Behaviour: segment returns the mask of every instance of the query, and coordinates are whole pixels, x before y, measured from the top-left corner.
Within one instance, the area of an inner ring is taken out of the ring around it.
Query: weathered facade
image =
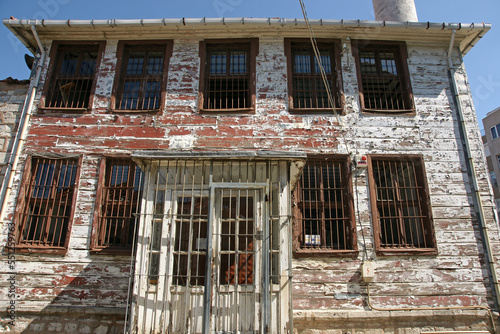
[[[492,331],[497,318],[496,271],[499,235],[481,141],[462,57],[490,27],[486,25],[341,21],[311,21],[321,61],[315,59],[305,21],[277,19],[168,19],[121,21],[3,21],[31,50],[38,48],[37,35],[44,49],[38,82],[34,69],[30,88],[36,92],[30,120],[3,220],[2,290],[0,296],[4,330],[14,330],[8,307],[15,310],[15,330],[24,333],[118,333],[126,329],[133,333],[202,332],[393,333],[447,331]],[[324,89],[323,78],[330,83],[331,95]],[[9,252],[9,239],[15,240],[15,252]],[[17,297],[11,298],[8,289],[14,285]],[[324,75],[316,68],[322,62]]]

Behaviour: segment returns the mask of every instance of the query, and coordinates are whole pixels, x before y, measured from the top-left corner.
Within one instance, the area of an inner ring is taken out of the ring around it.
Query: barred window
[[[95,83],[94,82],[100,52],[100,45],[95,44],[89,45],[76,45],[62,44],[54,42],[51,55],[55,61],[51,66],[52,70],[49,82],[43,98],[41,107],[45,108],[87,110],[91,105]]]
[[[102,159],[101,166],[101,171],[104,171],[104,175],[100,174],[99,181],[100,187],[97,202],[98,207],[96,223],[94,225],[92,250],[96,251],[121,251],[130,252],[133,243],[136,219],[136,214],[140,213],[140,207],[139,202],[142,186],[142,173],[139,167],[129,158],[113,158],[107,157]]]
[[[340,50],[339,41],[335,40],[330,40],[318,39],[317,44],[319,52],[319,56],[331,94],[331,102],[328,96],[326,86],[322,76],[319,64],[310,41],[301,39],[285,39],[285,51],[287,58],[288,69],[289,107],[291,112],[295,111],[300,112],[311,110],[316,112],[319,111],[330,112],[334,109],[341,109],[342,89],[340,65]]]
[[[202,78],[200,81],[200,110],[210,111],[253,111],[255,102],[255,65],[256,41],[239,41],[221,43],[208,41],[200,44],[202,60]]]
[[[303,171],[295,192],[295,200],[296,206],[294,214],[295,218],[294,247],[296,254],[305,253],[312,253],[353,254],[356,249],[356,239],[353,216],[352,195],[350,184],[350,173],[347,158],[336,158],[326,159],[308,159]]]
[[[171,43],[157,43],[149,41],[150,42],[120,42],[119,45],[117,55],[120,65],[117,83],[113,108],[117,110],[138,111],[160,110],[165,105],[165,97],[167,74],[168,61],[171,50]]]
[[[364,41],[353,41],[353,52],[356,59],[358,74],[358,82],[361,98],[362,110],[367,111],[398,112],[409,112],[414,110],[414,106],[409,77],[407,64],[406,43],[396,43],[382,42],[372,43]]]
[[[55,253],[64,253],[68,245],[76,196],[76,185],[78,181],[79,169],[79,162],[78,158],[70,159],[53,159],[37,157],[27,158],[16,211],[17,239],[17,247],[20,251],[27,250],[49,251]]]
[[[410,252],[435,252],[436,244],[433,229],[428,192],[422,157],[414,156],[402,157],[370,156],[369,161],[370,168],[369,173],[370,188],[372,201],[372,214],[374,227],[376,252],[383,254]]]

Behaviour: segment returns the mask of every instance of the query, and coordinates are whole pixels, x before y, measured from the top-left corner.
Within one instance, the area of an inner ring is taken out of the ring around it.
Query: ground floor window
[[[372,214],[374,229],[376,251],[382,254],[399,253],[436,253],[436,244],[432,222],[430,203],[423,158],[419,156],[374,156],[369,156],[369,179]]]
[[[311,157],[307,160],[294,193],[294,218],[295,222],[294,229],[294,251],[296,255],[319,254],[328,255],[338,255],[355,254],[356,248],[356,237],[353,211],[351,177],[349,163],[347,156],[334,156],[332,157]]]
[[[28,250],[42,252],[65,253],[68,245],[76,199],[76,192],[79,174],[80,158],[62,158],[28,157],[26,163],[20,189],[15,219],[17,230],[16,246],[19,251]]]

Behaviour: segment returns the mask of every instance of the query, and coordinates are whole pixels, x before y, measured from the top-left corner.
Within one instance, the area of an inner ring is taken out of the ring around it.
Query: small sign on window
[[[207,238],[197,238],[196,241],[196,249],[200,251],[201,250],[206,250],[207,244]]]
[[[305,245],[308,246],[317,246],[321,245],[320,235],[305,235]]]

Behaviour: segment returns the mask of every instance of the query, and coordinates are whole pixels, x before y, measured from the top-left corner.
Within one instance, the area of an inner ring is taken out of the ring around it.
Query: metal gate
[[[290,232],[290,192],[289,177],[290,165],[288,161],[238,160],[233,161],[203,160],[163,160],[145,162],[146,182],[139,226],[134,274],[134,286],[130,322],[130,333],[284,333],[290,326],[290,248],[288,243]]]

